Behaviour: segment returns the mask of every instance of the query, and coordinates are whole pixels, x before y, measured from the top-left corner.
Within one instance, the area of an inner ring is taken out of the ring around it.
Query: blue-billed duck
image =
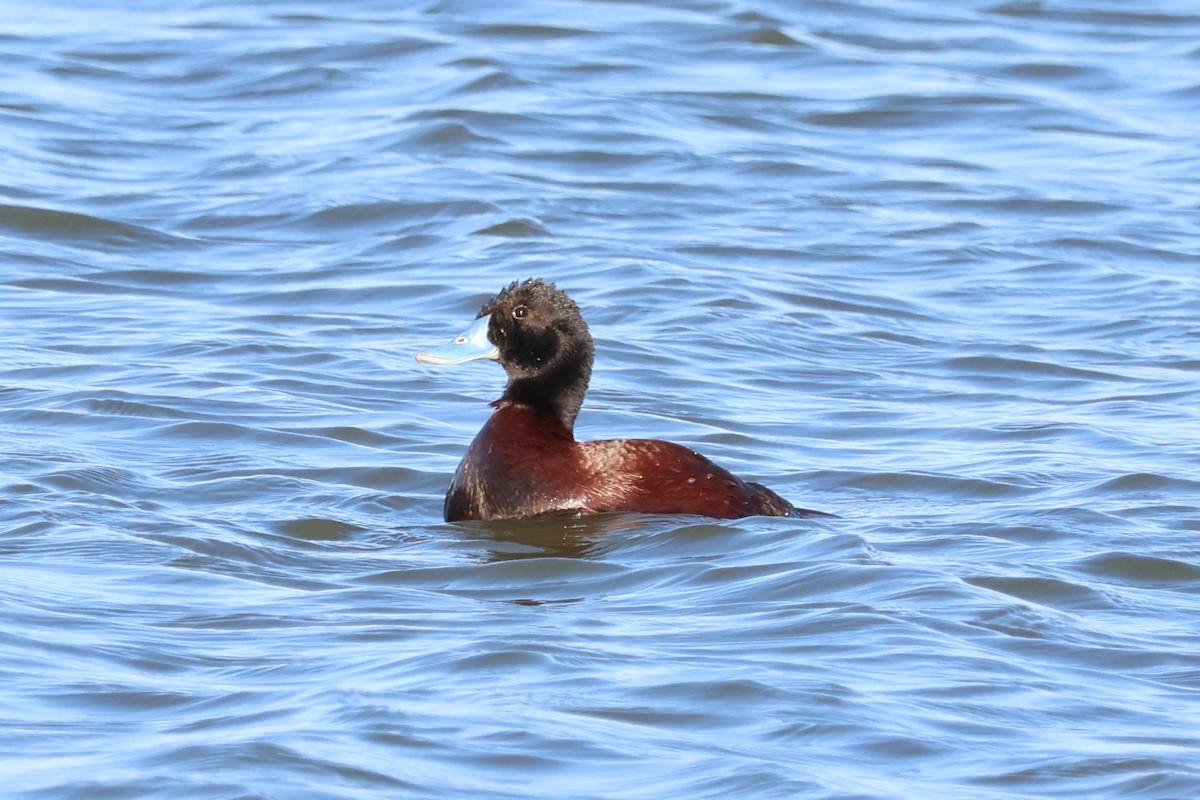
[[[475,438],[453,477],[444,504],[445,521],[510,519],[550,513],[637,512],[663,514],[692,514],[718,518],[755,516],[825,516],[820,512],[798,509],[766,486],[741,479],[692,450],[668,441],[645,439],[576,441],[572,430],[587,390],[594,358],[593,340],[577,305],[553,284],[533,279],[511,284],[482,306],[473,324],[450,344],[418,353],[417,360],[425,364],[452,365],[483,359],[498,360],[509,377],[503,395],[491,404],[496,409]]]

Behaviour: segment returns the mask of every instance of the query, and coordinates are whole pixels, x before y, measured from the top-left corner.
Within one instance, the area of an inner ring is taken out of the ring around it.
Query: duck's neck
[[[561,421],[568,433],[573,435],[573,425],[582,405],[590,379],[592,364],[591,352],[587,352],[583,358],[564,359],[535,375],[518,377],[511,379],[498,403],[508,402],[522,404],[551,415]]]

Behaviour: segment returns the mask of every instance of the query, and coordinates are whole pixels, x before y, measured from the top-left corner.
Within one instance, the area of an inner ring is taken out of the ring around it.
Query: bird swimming
[[[639,439],[576,441],[573,429],[591,378],[595,345],[578,305],[553,284],[533,278],[510,284],[482,306],[474,322],[450,344],[417,353],[418,362],[435,365],[455,365],[482,359],[498,360],[508,376],[505,390],[455,472],[444,502],[445,521],[512,519],[554,513],[636,512],[662,514],[694,514],[720,519],[753,516],[827,516],[822,512],[799,509],[763,485],[741,479],[685,446],[661,440]]]

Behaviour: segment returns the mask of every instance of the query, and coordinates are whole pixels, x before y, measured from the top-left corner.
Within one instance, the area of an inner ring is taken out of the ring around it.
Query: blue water
[[[1193,798],[1200,793],[1200,13],[1190,1],[853,2],[341,2],[0,3],[0,751],[0,794],[15,800],[126,798]],[[610,516],[485,524],[440,522],[444,488],[504,380],[490,363],[438,370],[415,363],[415,351],[454,336],[500,286],[534,274],[556,282],[579,302],[598,342],[596,374],[577,429],[582,438],[641,436],[678,440],[801,505],[839,514],[829,521]]]

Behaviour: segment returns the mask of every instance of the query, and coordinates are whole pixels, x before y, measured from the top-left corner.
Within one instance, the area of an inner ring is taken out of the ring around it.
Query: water
[[[798,798],[1188,798],[1200,795],[1200,213],[1200,16],[1191,2],[798,2],[213,2],[0,5],[0,575],[0,774],[9,798],[713,797]],[[439,520],[447,480],[503,383],[493,364],[438,371],[415,364],[414,351],[453,336],[499,286],[534,274],[556,281],[579,301],[598,341],[598,366],[579,426],[583,437],[646,436],[678,440],[832,520],[629,517],[450,525]]]

